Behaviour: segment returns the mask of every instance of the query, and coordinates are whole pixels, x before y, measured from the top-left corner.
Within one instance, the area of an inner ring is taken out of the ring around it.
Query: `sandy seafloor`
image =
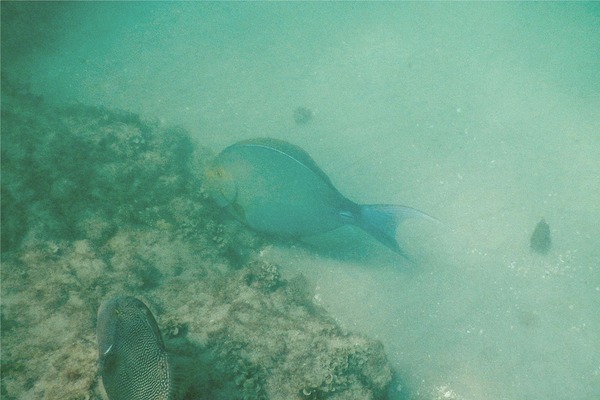
[[[2,395],[8,398],[82,398],[99,395],[95,369],[94,314],[99,301],[114,293],[133,293],[148,302],[178,351],[200,354],[205,378],[196,384],[198,398],[249,396],[314,398],[471,399],[600,399],[600,60],[600,5],[591,3],[2,3],[2,75],[11,81],[9,96],[13,136],[8,136],[5,115],[2,120]],[[199,169],[214,154],[237,140],[264,136],[281,138],[306,148],[343,194],[361,203],[400,203],[421,209],[443,221],[443,228],[409,220],[398,232],[398,240],[416,261],[412,265],[352,227],[293,243],[258,237],[219,214],[202,195]],[[262,339],[252,318],[270,318],[275,309],[297,324],[281,321],[294,357],[264,356],[274,344]],[[531,232],[542,217],[551,226],[552,248],[546,256],[530,252]],[[296,361],[329,356],[337,345],[348,362],[315,362],[317,378],[291,370]],[[94,157],[69,159],[75,144],[57,145],[63,125],[69,134],[82,135]],[[185,164],[168,136],[190,136],[196,150],[186,152]],[[313,111],[306,124],[293,121],[297,106]],[[56,392],[64,380],[81,385],[67,395]],[[389,371],[379,341],[396,376],[388,391]],[[134,115],[81,106],[64,108],[74,103],[130,112]],[[358,357],[345,355],[354,340],[359,344]],[[79,195],[76,185],[92,188],[91,198]],[[311,316],[320,322],[304,330],[299,326]],[[110,192],[119,184],[132,188],[124,194]],[[158,138],[145,147],[138,142],[155,134]],[[8,141],[30,131],[27,140]],[[67,360],[88,369],[73,369]],[[120,139],[132,146],[120,150]]]

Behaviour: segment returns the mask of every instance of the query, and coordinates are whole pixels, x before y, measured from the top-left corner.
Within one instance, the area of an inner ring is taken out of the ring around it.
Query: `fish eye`
[[[211,166],[206,172],[206,187],[213,200],[221,207],[228,205],[234,201],[237,195],[237,188],[234,180],[230,173],[226,169],[221,166]]]

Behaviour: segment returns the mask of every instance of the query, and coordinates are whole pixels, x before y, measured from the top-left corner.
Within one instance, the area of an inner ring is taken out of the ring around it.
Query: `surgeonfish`
[[[179,387],[176,387],[175,374],[171,357],[166,350],[156,321],[148,307],[141,301],[133,297],[117,297],[104,302],[99,308],[97,318],[97,336],[99,355],[99,367],[103,385],[110,400],[173,400],[179,397]]]
[[[400,205],[378,204],[359,205],[342,195],[306,151],[297,146],[281,140],[264,138],[240,141],[224,149],[207,169],[205,179],[209,194],[219,206],[227,209],[240,220],[256,231],[288,237],[302,237],[329,231],[347,224],[357,225],[389,248],[408,259],[395,238],[398,225],[407,218],[422,218],[437,222],[437,220],[416,209]]]

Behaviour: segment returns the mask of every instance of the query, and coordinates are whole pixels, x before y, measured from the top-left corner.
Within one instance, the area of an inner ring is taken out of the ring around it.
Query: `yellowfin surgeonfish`
[[[290,237],[301,237],[326,232],[348,224],[353,224],[363,229],[389,248],[407,258],[395,238],[397,226],[405,219],[415,217],[438,221],[422,212],[406,206],[381,204],[371,205],[360,205],[344,197],[334,186],[327,175],[320,169],[312,158],[301,148],[281,140],[262,138],[241,141],[226,148],[218,155],[206,173],[206,183],[211,196],[220,207],[226,208],[243,222],[256,231]]]

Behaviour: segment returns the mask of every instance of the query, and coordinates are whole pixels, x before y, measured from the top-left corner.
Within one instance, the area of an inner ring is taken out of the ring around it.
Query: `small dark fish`
[[[166,352],[162,337],[156,322],[151,312],[145,304],[133,297],[117,297],[107,301],[99,307],[97,319],[97,335],[99,355],[99,367],[104,388],[110,400],[172,400],[179,398],[179,392],[175,382],[175,375],[171,356]]]
[[[303,125],[307,123],[311,120],[313,116],[313,112],[309,109],[305,107],[301,106],[299,107],[298,107],[293,111],[293,115],[295,123],[299,125]]]
[[[538,222],[531,236],[530,241],[530,248],[535,252],[542,254],[547,254],[551,247],[551,236],[549,226],[543,218]]]
[[[409,258],[401,249],[395,238],[397,226],[404,220],[413,217],[437,221],[424,213],[413,208],[397,205],[378,204],[372,205],[360,205],[344,197],[334,186],[328,177],[303,149],[284,141],[272,139],[254,139],[239,142],[228,147],[219,154],[206,174],[206,182],[212,197],[218,205],[225,208],[250,227],[261,232],[291,237],[300,237],[326,232],[348,224],[353,224],[363,229],[389,248],[405,257]]]

